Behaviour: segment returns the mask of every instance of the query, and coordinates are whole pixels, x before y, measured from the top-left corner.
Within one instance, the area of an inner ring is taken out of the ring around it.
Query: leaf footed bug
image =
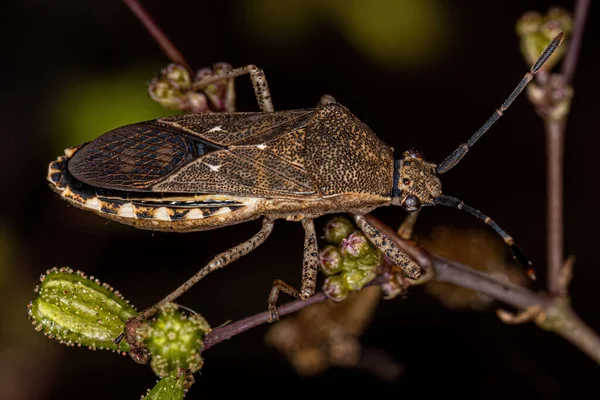
[[[464,210],[482,220],[500,235],[521,264],[530,265],[510,236],[488,217],[457,199],[443,194],[438,176],[453,168],[475,143],[500,117],[555,51],[565,35],[561,33],[551,42],[504,103],[467,142],[461,145],[439,165],[426,161],[418,150],[406,150],[400,159],[394,161],[393,150],[347,109],[329,96],[324,96],[315,108],[275,112],[264,72],[252,65],[208,75],[194,82],[191,89],[199,90],[212,83],[250,75],[260,112],[233,112],[177,115],[129,125],[112,130],[92,141],[66,150],[65,154],[49,165],[48,180],[52,188],[71,204],[115,221],[142,229],[176,232],[203,231],[262,218],[262,229],[248,240],[218,255],[181,286],[155,305],[139,313],[138,320],[152,316],[162,304],[173,301],[209,273],[229,264],[260,246],[271,233],[276,219],[301,222],[305,231],[304,256],[300,290],[276,279],[268,302],[271,319],[277,320],[276,302],[280,291],[304,300],[315,293],[318,263],[317,240],[313,219],[331,213],[349,213],[366,236],[413,280],[421,276],[420,268],[386,236],[368,223],[363,216],[378,207],[396,205],[412,213],[424,206],[442,205]]]

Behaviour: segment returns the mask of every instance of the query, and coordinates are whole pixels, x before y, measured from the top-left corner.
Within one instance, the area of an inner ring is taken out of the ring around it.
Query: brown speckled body
[[[52,187],[66,200],[78,207],[90,210],[104,217],[142,229],[183,232],[206,230],[239,223],[264,216],[273,219],[282,218],[295,221],[331,213],[346,212],[365,214],[377,207],[389,205],[392,199],[394,164],[392,149],[383,142],[363,123],[339,103],[330,103],[316,109],[263,113],[241,113],[189,114],[169,117],[116,129],[87,144],[70,149],[50,166],[48,179]]]

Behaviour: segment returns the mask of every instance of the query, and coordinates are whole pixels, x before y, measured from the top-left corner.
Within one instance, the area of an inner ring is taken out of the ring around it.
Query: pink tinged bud
[[[335,246],[331,245],[327,245],[319,254],[319,258],[321,269],[324,274],[328,276],[338,273],[342,270],[342,256],[339,249]]]
[[[180,89],[188,89],[191,84],[191,78],[189,73],[185,67],[175,64],[169,64],[162,72],[162,74],[167,81],[174,87]]]
[[[325,239],[329,242],[333,244],[340,244],[342,240],[355,230],[353,224],[346,218],[342,216],[338,216],[331,219],[325,226],[324,231],[325,235]]]
[[[367,255],[372,248],[368,240],[362,232],[354,232],[341,241],[340,249],[342,256],[347,257],[354,260],[358,259]]]
[[[337,275],[327,278],[323,286],[323,290],[328,297],[329,298],[335,301],[341,301],[345,299],[348,295],[350,291],[346,285],[344,280],[341,275]]]

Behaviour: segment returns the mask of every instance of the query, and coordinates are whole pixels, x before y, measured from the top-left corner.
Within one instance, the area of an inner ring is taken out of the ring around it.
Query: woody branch
[[[370,215],[365,215],[367,221],[386,235],[421,266],[425,271],[433,271],[435,280],[454,284],[461,287],[471,289],[503,302],[520,310],[531,310],[536,311],[534,320],[541,328],[557,333],[578,347],[589,356],[600,363],[600,337],[583,322],[570,308],[567,301],[559,297],[550,297],[516,285],[495,279],[488,275],[457,263],[443,259],[399,237],[393,229]],[[211,331],[206,337],[204,343],[204,351],[217,344],[255,327],[268,322],[269,318],[269,312],[262,312]],[[306,300],[299,300],[288,303],[278,308],[279,315],[284,316],[298,311],[313,304],[328,300],[324,292],[320,292]],[[383,284],[387,278],[379,277],[369,284]]]

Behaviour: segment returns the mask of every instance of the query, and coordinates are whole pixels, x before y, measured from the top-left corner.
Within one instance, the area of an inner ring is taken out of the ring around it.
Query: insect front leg
[[[371,242],[389,258],[392,262],[400,267],[408,277],[414,280],[418,280],[421,276],[421,270],[419,266],[390,239],[384,234],[372,226],[360,215],[353,214],[353,217],[357,225]]]
[[[270,92],[265,75],[263,71],[254,65],[249,65],[242,67],[203,78],[192,84],[192,90],[199,90],[210,84],[220,80],[234,78],[238,77],[242,75],[249,74],[252,82],[255,94],[260,110],[264,112],[272,112],[274,109],[271,98]]]
[[[283,281],[276,279],[273,284],[273,287],[270,294],[268,302],[268,307],[270,315],[269,322],[278,320],[278,315],[276,305],[280,291],[284,292],[291,296],[304,300],[311,296],[315,293],[317,274],[319,264],[317,239],[313,219],[304,219],[302,222],[305,232],[304,251],[301,286],[299,291]]]
[[[179,297],[205,276],[214,271],[228,265],[234,261],[251,252],[263,243],[271,233],[275,222],[272,219],[264,218],[261,230],[248,240],[218,255],[213,259],[193,276],[170,294],[156,304],[140,313],[136,318],[139,319],[147,319],[156,313],[161,306],[168,302],[172,302]]]

